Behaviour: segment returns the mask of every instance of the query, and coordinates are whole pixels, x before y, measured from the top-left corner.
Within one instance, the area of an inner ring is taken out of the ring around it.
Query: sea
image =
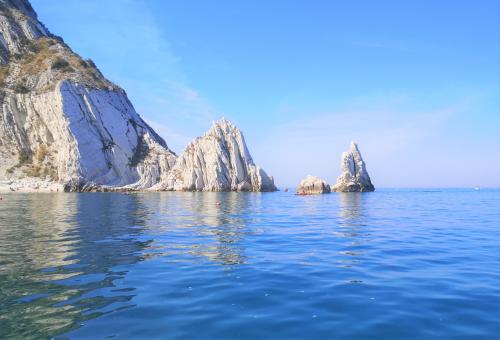
[[[380,189],[372,193],[336,193],[312,196],[295,196],[293,192],[257,193],[160,192],[156,193],[68,193],[2,194],[0,202],[0,339],[385,339],[454,339],[461,338],[500,339],[500,189]]]

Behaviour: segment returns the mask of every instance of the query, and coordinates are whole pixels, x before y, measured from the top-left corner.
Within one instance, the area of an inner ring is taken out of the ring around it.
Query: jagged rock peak
[[[330,193],[330,185],[326,181],[314,176],[309,175],[308,177],[300,182],[297,190],[297,194],[302,195],[319,194]]]
[[[374,191],[375,189],[373,185],[366,169],[366,165],[363,159],[356,143],[352,140],[349,151],[342,153],[341,160],[341,174],[338,178],[333,190],[339,192],[359,192]]]
[[[167,190],[192,191],[276,191],[273,178],[258,166],[254,164],[251,156],[248,150],[242,132],[234,125],[224,118],[214,123],[208,132],[192,141],[178,158],[174,167],[165,181],[152,189]]]

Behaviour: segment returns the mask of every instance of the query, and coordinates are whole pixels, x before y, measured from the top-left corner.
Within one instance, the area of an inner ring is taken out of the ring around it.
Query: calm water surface
[[[77,194],[5,194],[0,202],[0,338],[53,338],[96,339],[110,337],[123,339],[152,338],[412,338],[457,337],[500,338],[500,190],[381,190],[374,193],[335,194],[303,197],[287,193],[145,193],[126,195],[113,193]]]

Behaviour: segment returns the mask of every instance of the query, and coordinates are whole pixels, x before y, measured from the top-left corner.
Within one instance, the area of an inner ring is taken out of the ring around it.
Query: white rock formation
[[[92,61],[82,59],[76,54],[59,38],[51,34],[37,19],[36,14],[27,0],[0,0],[0,180],[20,189],[24,186],[35,187],[40,183],[58,183],[67,190],[87,190],[110,187],[147,188],[154,184],[172,168],[176,157],[163,140],[137,114],[124,91],[104,78]]]
[[[239,130],[224,119],[215,125],[207,134],[191,143],[176,163],[176,156],[165,143],[139,116],[128,99],[125,91],[105,78],[91,60],[84,60],[70,49],[62,39],[51,34],[38,19],[28,0],[0,0],[0,190],[64,190],[68,191],[142,189],[170,190],[239,191],[276,191],[272,178],[254,164]]]
[[[214,122],[211,128],[203,137],[199,137],[190,143],[176,161],[175,165],[165,180],[161,181],[158,185],[152,188],[158,190],[204,191],[277,191],[272,177],[267,175],[260,167],[255,165],[248,150],[242,133],[238,128],[224,118],[217,122]]]
[[[363,160],[356,143],[352,141],[350,146],[350,150],[342,153],[341,162],[341,174],[338,178],[336,183],[333,188],[333,191],[342,192],[359,192],[374,191],[375,189],[367,172],[365,163]]]
[[[330,185],[325,181],[315,176],[308,175],[310,176],[300,182],[297,190],[297,194],[301,195],[320,194],[326,193],[330,193]]]

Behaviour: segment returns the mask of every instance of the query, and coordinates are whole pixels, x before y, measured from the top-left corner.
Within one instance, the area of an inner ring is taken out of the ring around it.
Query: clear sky
[[[188,142],[208,129],[212,120],[225,116],[242,129],[254,161],[275,177],[278,186],[293,186],[308,174],[320,176],[332,183],[339,174],[340,153],[347,149],[351,140],[357,140],[375,187],[443,187],[500,186],[500,0],[476,0],[350,1],[318,0],[176,1],[164,0],[31,0],[40,18],[53,33],[61,36],[81,57],[93,59],[104,75],[125,89],[138,112],[162,135],[173,150],[180,153]]]

